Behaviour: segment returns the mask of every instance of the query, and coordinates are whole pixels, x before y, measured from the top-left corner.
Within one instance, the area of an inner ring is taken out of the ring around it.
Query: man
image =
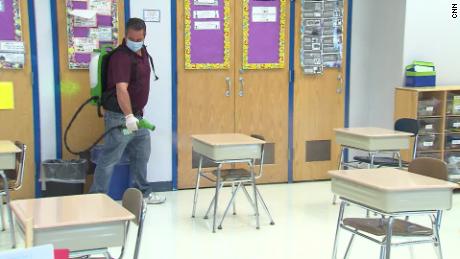
[[[109,56],[107,74],[107,90],[103,93],[102,102],[105,110],[104,117],[106,130],[122,125],[126,128],[113,130],[104,138],[104,146],[95,170],[94,181],[90,193],[107,193],[114,166],[118,163],[123,153],[127,150],[130,160],[130,171],[134,179],[135,187],[142,191],[149,204],[159,204],[165,202],[165,197],[152,192],[149,183],[146,179],[147,165],[151,151],[150,134],[148,129],[139,129],[137,124],[143,115],[143,110],[148,101],[151,69],[149,61],[150,57],[144,45],[144,41],[146,34],[146,26],[144,21],[138,18],[132,18],[127,21],[125,38],[122,44]]]

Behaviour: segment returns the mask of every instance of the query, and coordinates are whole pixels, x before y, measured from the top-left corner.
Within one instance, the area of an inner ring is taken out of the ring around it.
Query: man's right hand
[[[138,119],[132,114],[128,114],[130,115],[125,116],[126,122],[126,128],[129,130],[127,131],[133,132],[138,130]]]

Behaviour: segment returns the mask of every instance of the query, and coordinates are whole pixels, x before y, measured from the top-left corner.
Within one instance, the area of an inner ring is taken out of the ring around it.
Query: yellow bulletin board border
[[[285,41],[286,35],[285,31],[286,21],[286,0],[280,0],[280,22],[279,45],[279,58],[278,63],[249,63],[248,60],[249,38],[249,0],[243,0],[243,69],[275,69],[284,68],[285,58]]]
[[[185,14],[185,69],[226,69],[230,68],[230,5],[230,0],[223,0],[224,4],[224,63],[191,63],[191,58],[191,6],[190,2],[194,0],[184,0]]]

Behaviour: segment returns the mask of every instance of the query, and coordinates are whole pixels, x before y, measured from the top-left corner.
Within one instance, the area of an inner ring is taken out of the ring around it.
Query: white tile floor
[[[190,218],[193,194],[192,190],[165,193],[168,201],[162,205],[149,205],[140,257],[144,259],[157,258],[161,259],[178,258],[261,259],[281,258],[286,259],[295,258],[330,259],[337,215],[339,206],[331,206],[330,182],[307,183],[268,185],[261,186],[260,190],[268,204],[277,225],[271,226],[262,211],[261,230],[256,230],[250,206],[241,192],[237,199],[237,216],[229,215],[223,225],[223,229],[214,234],[211,231],[212,219],[206,220],[202,218],[213,195],[213,189],[202,189],[200,193],[197,219]],[[441,233],[443,249],[445,259],[459,259],[460,223],[460,195],[454,195],[454,206],[452,210],[445,213]],[[436,257],[431,245],[419,245],[414,247],[412,255],[408,247],[393,248],[392,259],[410,258],[423,259],[432,259]],[[367,240],[357,239],[353,247],[350,258],[355,259],[378,259],[379,247]],[[0,249],[7,249],[9,245],[9,236],[4,231],[0,236]],[[229,189],[225,189],[221,201],[229,201]],[[353,215],[364,216],[364,211],[350,208]],[[344,233],[341,244],[343,249],[349,235]],[[120,249],[112,249],[112,255],[117,256]],[[128,249],[126,258],[131,258],[131,249]],[[130,241],[135,238],[133,230],[130,234]]]

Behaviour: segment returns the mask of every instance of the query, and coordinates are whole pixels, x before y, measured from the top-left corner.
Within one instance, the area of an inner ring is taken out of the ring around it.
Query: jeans
[[[135,187],[139,189],[146,197],[151,191],[150,183],[146,180],[147,170],[147,164],[150,156],[151,150],[150,133],[148,129],[141,129],[129,134],[124,134],[122,129],[117,128],[113,130],[104,137],[104,144],[96,166],[93,183],[90,189],[90,193],[108,193],[109,186],[114,167],[120,160],[125,150],[128,152],[130,162],[129,169],[134,181]],[[104,118],[106,131],[114,127],[125,125],[125,119],[123,114],[107,111],[105,111]]]

